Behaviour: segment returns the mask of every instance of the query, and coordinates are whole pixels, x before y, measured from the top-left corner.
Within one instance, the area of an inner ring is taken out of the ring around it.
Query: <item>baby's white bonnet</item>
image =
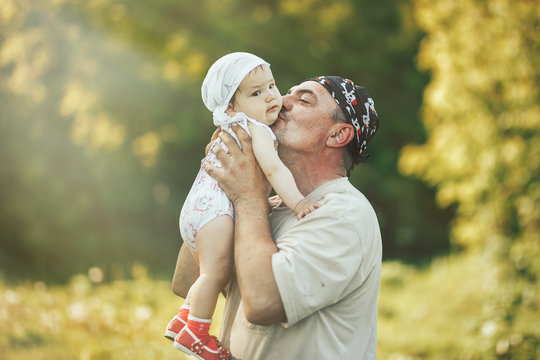
[[[234,52],[226,55],[217,60],[210,68],[203,82],[201,90],[202,98],[205,105],[213,113],[214,125],[219,126],[226,125],[229,121],[230,117],[225,112],[232,97],[246,75],[259,65],[271,65],[258,56],[245,52]]]

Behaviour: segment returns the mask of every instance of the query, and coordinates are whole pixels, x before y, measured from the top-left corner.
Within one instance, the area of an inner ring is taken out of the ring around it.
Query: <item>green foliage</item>
[[[159,64],[149,55],[129,47],[118,37],[110,37],[92,21],[97,4],[50,2],[2,2],[2,33],[5,39],[1,46],[2,105],[0,109],[0,156],[3,164],[0,175],[0,193],[3,200],[0,210],[0,260],[2,270],[12,274],[64,279],[95,264],[109,267],[116,263],[125,265],[140,260],[164,272],[163,259],[168,259],[168,272],[180,241],[174,216],[178,209],[164,206],[169,201],[179,204],[196,171],[203,150],[200,145],[207,137],[194,120],[202,116],[198,98],[195,91],[187,90],[181,97],[160,74]],[[176,172],[172,180],[160,171],[166,166],[189,170]],[[160,149],[167,149],[170,161],[158,168]],[[188,157],[196,146],[198,152]]]
[[[57,359],[61,360],[84,359],[136,359],[145,360],[171,358],[182,359],[189,358],[173,347],[171,341],[164,338],[163,334],[169,321],[177,312],[183,300],[173,295],[167,282],[148,279],[145,267],[133,266],[131,280],[117,280],[107,283],[102,282],[103,270],[93,267],[88,275],[79,274],[72,277],[66,286],[48,286],[42,282],[30,283],[9,287],[0,280],[0,331],[3,335],[0,339],[0,349],[4,360]],[[212,333],[219,333],[219,321],[224,302],[222,297],[218,302],[217,315],[211,329]]]
[[[66,286],[48,285],[42,282],[26,283],[9,286],[0,280],[0,349],[5,360],[48,359],[143,359],[184,358],[163,336],[164,328],[181,303],[181,299],[172,294],[168,282],[151,280],[143,267],[135,266],[129,280],[103,280],[112,276],[99,268],[91,268],[87,275],[79,274],[72,277]],[[454,256],[437,260],[422,270],[395,262],[384,262],[380,290],[377,359],[441,360],[445,359],[466,360],[497,360],[497,353],[492,344],[505,324],[490,317],[493,303],[485,300],[498,283],[494,274],[498,270],[485,271],[490,257],[466,256]],[[538,299],[530,299],[535,305],[516,324],[516,329],[498,345],[513,350],[511,359],[530,360],[540,358],[540,343],[536,340],[540,334]],[[211,332],[217,334],[224,303],[220,297]],[[540,293],[540,284],[535,284],[533,292]]]
[[[203,150],[213,130],[210,115],[200,100],[200,84],[209,64],[226,53],[240,50],[251,51],[269,60],[282,93],[305,78],[322,74],[341,74],[367,87],[375,100],[383,125],[369,149],[374,158],[354,171],[352,181],[373,202],[381,220],[386,256],[406,258],[430,255],[448,249],[447,225],[453,210],[439,211],[433,203],[433,192],[416,180],[406,179],[397,172],[398,151],[408,142],[424,140],[417,114],[426,77],[417,71],[413,62],[420,34],[412,19],[412,6],[407,2],[395,0],[373,7],[369,1],[270,0],[136,1],[55,1],[5,0],[0,3],[0,178],[0,270],[11,276],[35,276],[63,280],[94,265],[125,268],[133,261],[145,262],[154,271],[170,273],[180,241],[177,222],[178,212],[198,169]]]
[[[532,295],[540,291],[540,285],[535,283],[530,289],[527,308],[515,322],[513,330],[507,333],[504,319],[492,316],[496,301],[491,295],[500,285],[496,274],[504,269],[504,264],[494,265],[489,255],[456,255],[438,259],[422,270],[404,265],[398,262],[384,262],[379,300],[378,359],[452,359],[489,360],[500,359],[531,360],[540,358],[540,315],[538,298]]]
[[[403,173],[416,175],[438,188],[437,199],[442,206],[457,204],[457,212],[451,228],[452,241],[470,252],[487,254],[491,261],[485,264],[484,271],[498,270],[494,274],[498,282],[489,295],[492,299],[491,315],[494,321],[504,323],[494,344],[499,358],[519,358],[525,348],[508,346],[512,332],[518,331],[531,309],[535,285],[540,273],[538,259],[540,255],[540,101],[540,39],[537,35],[540,15],[536,1],[451,2],[445,1],[436,3],[420,0],[416,4],[416,18],[427,33],[419,54],[419,66],[431,71],[432,79],[424,93],[423,118],[429,136],[425,145],[408,145],[403,151],[400,161],[400,168]],[[522,335],[537,343],[540,339],[536,333]]]

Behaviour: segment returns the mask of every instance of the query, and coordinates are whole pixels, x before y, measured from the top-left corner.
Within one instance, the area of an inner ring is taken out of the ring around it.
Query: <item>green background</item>
[[[455,331],[472,340],[470,346],[452,331],[438,338],[428,329],[430,347],[423,347],[420,335],[393,342],[379,334],[383,358],[409,359],[424,358],[535,358],[540,350],[537,277],[540,273],[540,39],[540,7],[537,0],[450,1],[278,0],[123,1],[1,0],[0,5],[0,273],[7,287],[34,282],[67,287],[76,275],[97,268],[102,274],[101,285],[132,277],[132,266],[143,266],[155,281],[169,280],[181,241],[177,223],[179,211],[195,176],[214,127],[200,96],[200,86],[209,66],[222,55],[235,51],[250,51],[269,61],[281,93],[309,76],[338,74],[366,87],[375,101],[382,126],[367,150],[373,158],[354,169],[350,181],[371,200],[381,223],[385,264],[380,299],[381,318],[387,329],[405,330],[404,314],[424,300],[433,304],[430,312],[458,325]],[[419,317],[428,327],[441,325]],[[469,305],[458,302],[465,297],[473,302]]]

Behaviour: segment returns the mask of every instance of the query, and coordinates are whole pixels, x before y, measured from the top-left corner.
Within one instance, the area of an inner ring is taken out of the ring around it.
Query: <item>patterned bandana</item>
[[[353,125],[356,131],[353,159],[356,164],[366,161],[370,156],[364,154],[367,145],[379,128],[379,120],[374,106],[374,102],[365,88],[354,84],[351,80],[336,76],[321,76],[305,80],[308,81],[315,81],[324,86],[335,100],[342,110],[348,122]]]

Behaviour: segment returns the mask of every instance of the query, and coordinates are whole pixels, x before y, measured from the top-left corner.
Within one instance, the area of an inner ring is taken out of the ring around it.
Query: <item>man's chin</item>
[[[270,128],[274,133],[275,134],[277,130],[278,131],[283,128],[284,123],[278,118],[271,126],[270,124]]]

